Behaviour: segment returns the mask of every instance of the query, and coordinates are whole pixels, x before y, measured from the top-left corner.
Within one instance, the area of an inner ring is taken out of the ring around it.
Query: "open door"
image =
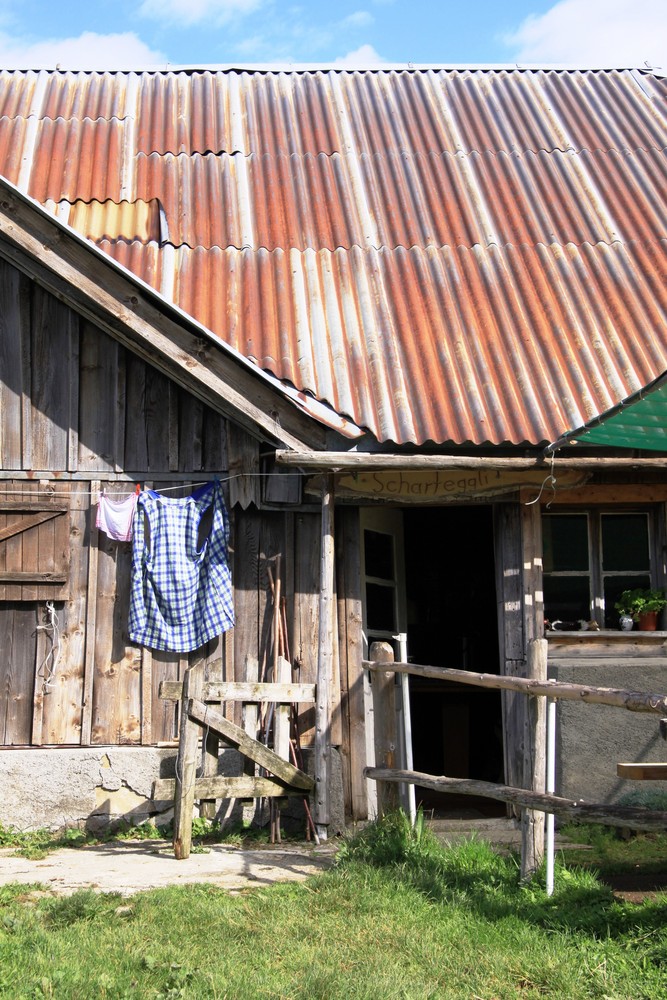
[[[362,550],[362,601],[364,633],[369,645],[380,638],[393,644],[395,656],[417,663],[490,673],[500,671],[492,509],[486,505],[462,507],[363,508],[361,512]],[[451,682],[410,677],[411,746],[414,769],[425,773],[500,782],[504,781],[502,712],[500,692]],[[504,805],[487,800],[435,792],[416,787],[416,802],[437,813],[468,818],[506,814]],[[405,636],[403,655],[399,637]]]

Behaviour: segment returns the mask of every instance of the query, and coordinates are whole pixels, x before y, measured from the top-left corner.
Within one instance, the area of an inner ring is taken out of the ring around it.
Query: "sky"
[[[131,69],[210,66],[303,65],[321,64],[351,68],[390,65],[544,65],[612,67],[646,66],[667,73],[667,0],[403,0],[151,0],[0,0],[0,68]]]

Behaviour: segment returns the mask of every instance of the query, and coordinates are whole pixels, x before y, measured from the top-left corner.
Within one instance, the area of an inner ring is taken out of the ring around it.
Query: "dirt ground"
[[[108,844],[77,848],[57,849],[40,860],[29,860],[16,855],[13,849],[0,850],[0,884],[15,883],[30,884],[39,883],[57,894],[70,894],[80,889],[91,888],[103,892],[116,892],[125,896],[154,888],[200,882],[205,882],[236,892],[249,887],[304,879],[332,865],[337,846],[334,841],[315,846],[306,842],[262,846],[250,850],[215,844],[205,847],[203,853],[192,853],[187,860],[175,860],[171,843],[164,841],[115,841]]]

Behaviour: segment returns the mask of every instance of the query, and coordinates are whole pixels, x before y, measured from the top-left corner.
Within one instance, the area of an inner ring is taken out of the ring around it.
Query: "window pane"
[[[393,539],[391,535],[366,529],[364,535],[365,575],[388,580],[394,580],[393,545]]]
[[[367,623],[368,630],[395,631],[394,614],[394,588],[375,584],[369,583],[366,585]]]
[[[543,523],[544,572],[568,571],[588,571],[588,520],[585,514],[573,515],[544,515]]]
[[[602,514],[602,535],[603,567],[604,571],[648,571],[649,565],[648,520],[645,514]],[[644,586],[639,583],[635,586]]]
[[[591,617],[590,604],[589,578],[580,576],[544,577],[544,594],[545,616],[550,622],[562,620],[574,623],[581,619],[588,621]]]

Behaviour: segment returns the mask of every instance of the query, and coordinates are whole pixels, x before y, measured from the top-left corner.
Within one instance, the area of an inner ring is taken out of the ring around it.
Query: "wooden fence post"
[[[201,728],[199,724],[189,718],[186,707],[190,699],[201,699],[203,690],[205,661],[201,655],[196,662],[185,671],[180,708],[179,733],[179,744],[176,762],[176,777],[174,807],[174,837],[173,844],[175,857],[180,860],[188,858],[190,854],[192,833],[192,816],[195,797],[198,740]]]
[[[546,789],[546,697],[542,695],[528,695],[525,715],[524,738],[524,788],[543,794]],[[522,835],[521,872],[522,879],[530,877],[539,867],[544,856],[545,813],[523,808],[521,816]],[[547,678],[547,652],[548,644],[545,639],[532,639],[527,644],[527,677],[544,683]]]
[[[371,670],[371,687],[373,703],[375,755],[377,768],[394,769],[396,765],[397,731],[396,722],[395,685],[395,671],[376,669]],[[378,819],[399,807],[399,788],[396,783],[377,780],[377,809]],[[391,645],[386,642],[373,642],[370,649],[370,660],[375,664],[385,664],[390,665],[394,663],[394,654]]]

